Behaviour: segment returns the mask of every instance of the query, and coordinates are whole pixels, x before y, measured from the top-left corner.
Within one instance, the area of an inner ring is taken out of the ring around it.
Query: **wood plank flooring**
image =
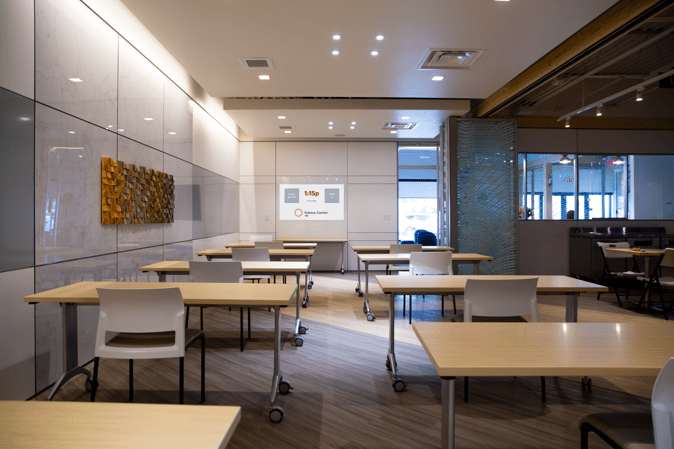
[[[294,387],[288,395],[278,395],[277,404],[285,410],[281,424],[270,423],[268,416],[273,357],[273,314],[264,309],[252,311],[253,338],[240,353],[238,339],[239,309],[209,308],[205,310],[205,327],[207,340],[206,405],[240,405],[243,409],[242,420],[230,443],[230,448],[431,448],[440,446],[440,381],[402,312],[402,297],[398,302],[396,316],[396,352],[400,374],[408,384],[406,392],[396,393],[392,388],[385,362],[388,340],[388,297],[371,284],[371,307],[378,320],[369,323],[362,312],[363,299],[355,294],[356,274],[315,273],[308,308],[301,311],[303,324],[309,328],[302,347],[292,346],[293,307],[283,311],[283,345],[281,364],[284,378]],[[463,380],[457,381],[457,446],[463,448],[575,448],[579,446],[578,420],[587,413],[611,410],[649,410],[653,378],[593,378],[593,392],[581,392],[579,378],[547,378],[547,403],[540,402],[540,378],[499,378],[472,378],[469,403],[462,402]],[[177,403],[178,360],[142,360],[134,362],[135,402]],[[620,322],[662,320],[661,316],[650,316],[619,308],[614,295],[605,294],[599,302],[594,295],[580,296],[579,322]],[[128,400],[127,361],[101,360],[97,401],[124,402]],[[447,317],[440,317],[439,297],[414,298],[413,321],[451,320],[451,298],[446,300]],[[191,348],[186,357],[185,403],[199,403],[199,349]],[[541,321],[564,321],[564,297],[540,296]],[[54,400],[85,401],[89,399],[81,376],[69,381]],[[591,436],[590,448],[608,447],[599,438]],[[46,400],[48,392],[43,392],[34,400]],[[197,326],[196,312],[192,318],[192,325]],[[462,309],[461,299],[457,296],[457,306]]]

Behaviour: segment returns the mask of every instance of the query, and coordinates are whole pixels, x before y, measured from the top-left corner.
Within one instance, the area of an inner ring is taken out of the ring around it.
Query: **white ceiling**
[[[272,97],[365,98],[484,99],[613,4],[617,0],[511,0],[507,2],[491,0],[290,0],[121,0],[210,95],[216,97]],[[251,139],[290,139],[335,138],[335,134],[345,134],[345,138],[414,138],[419,139],[436,137],[440,122],[449,115],[463,115],[470,109],[468,102],[450,109],[443,106],[409,110],[391,105],[386,109],[347,109],[323,107],[295,109],[284,102],[280,111],[272,100],[270,106],[227,111]],[[423,55],[431,48],[444,49],[485,50],[484,54],[470,70],[418,70]],[[386,121],[399,121],[404,114],[419,123],[414,129],[393,135],[381,129]],[[241,58],[271,58],[274,69],[245,69]],[[327,121],[343,124],[357,121],[356,129],[328,130]],[[283,124],[294,126],[290,135],[278,129],[280,114],[288,116]],[[260,73],[271,75],[267,82],[257,79]],[[443,81],[431,81],[431,76],[446,75]],[[342,34],[341,41],[331,39],[334,33]],[[386,38],[379,42],[374,39],[378,33]],[[330,54],[335,48],[341,52],[337,57]],[[372,50],[380,51],[377,57],[369,55]]]

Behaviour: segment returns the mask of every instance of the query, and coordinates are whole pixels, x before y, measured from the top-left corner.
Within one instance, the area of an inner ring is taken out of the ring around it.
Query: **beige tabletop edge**
[[[357,253],[361,252],[365,253],[369,251],[372,251],[376,253],[383,252],[389,252],[391,246],[385,245],[359,245],[351,247],[353,251]],[[450,247],[444,246],[422,246],[422,251],[454,251],[454,249]]]
[[[514,323],[469,323],[424,322],[413,324],[413,328],[440,377],[474,376],[656,376],[674,352],[674,334],[667,323]]]
[[[375,279],[384,293],[416,293],[420,294],[437,292],[460,293],[464,291],[467,279],[473,278],[478,279],[491,279],[495,280],[508,279],[538,278],[537,292],[542,293],[552,293],[557,292],[561,293],[582,292],[607,292],[608,288],[603,286],[578,279],[560,275],[454,275],[420,276],[375,275]]]
[[[168,447],[225,449],[241,418],[241,406],[220,406],[153,404],[28,401],[0,401],[0,447],[10,447],[20,449],[37,447],[87,449],[94,447],[107,448],[131,448],[156,449]]]
[[[269,249],[270,256],[313,256],[315,250],[311,249]],[[229,248],[225,248],[223,249],[210,249],[204,250],[197,252],[197,256],[229,255],[230,257],[233,251]]]
[[[295,242],[299,243],[306,242],[319,242],[317,243],[323,242],[327,243],[332,242],[346,242],[349,240],[345,238],[287,238],[276,238],[276,241],[287,242]]]
[[[24,297],[24,302],[33,303],[43,303],[98,304],[97,287],[106,288],[131,288],[135,289],[180,287],[185,305],[236,306],[288,306],[297,288],[296,284],[238,283],[201,283],[179,282],[93,282],[89,281],[69,285],[30,295]]]
[[[386,263],[386,261],[399,262],[407,262],[410,258],[410,253],[366,254],[357,253],[358,260],[370,262],[379,262]],[[483,255],[474,253],[452,253],[452,257],[453,261],[489,261],[494,260],[492,256]]]
[[[245,273],[251,273],[257,272],[264,273],[274,273],[272,272],[284,273],[307,272],[309,267],[309,262],[303,261],[242,261],[242,267]],[[165,271],[189,273],[189,261],[163,261],[140,267],[140,272],[150,272]]]
[[[662,255],[664,250],[649,248],[636,250],[635,248],[615,248],[605,247],[604,249],[609,252],[628,254],[638,256],[650,256],[650,257]]]

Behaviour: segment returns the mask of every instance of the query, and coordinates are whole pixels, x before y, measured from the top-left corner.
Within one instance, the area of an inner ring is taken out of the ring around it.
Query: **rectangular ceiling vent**
[[[279,126],[279,129],[282,130],[292,130],[293,128],[293,126],[283,125],[284,126]]]
[[[386,123],[382,129],[393,130],[409,130],[413,129],[416,125],[417,123],[395,122],[389,122],[391,123]]]
[[[419,69],[470,69],[485,51],[481,50],[462,50],[440,49],[429,49],[425,54],[418,68]]]
[[[273,64],[271,58],[241,58],[240,61],[246,69],[266,69],[273,68]]]

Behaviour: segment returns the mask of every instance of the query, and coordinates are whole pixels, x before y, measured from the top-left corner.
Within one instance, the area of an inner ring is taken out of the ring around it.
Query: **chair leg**
[[[457,314],[456,303],[455,295],[452,295],[453,303],[453,308],[455,316]]]
[[[205,402],[205,354],[206,350],[205,335],[202,335],[201,338],[201,403]]]
[[[403,317],[407,316],[406,315],[406,295],[403,295]]]
[[[444,299],[445,299],[444,295],[442,296],[441,297],[441,316],[445,317],[444,316],[445,314]]]
[[[542,396],[542,402],[545,403],[546,403],[546,384],[545,377],[543,376],[541,376],[541,380]]]
[[[240,307],[240,349],[242,353],[244,349],[244,334],[243,315],[243,307]]]
[[[588,425],[587,427],[584,423],[582,426],[581,424],[581,449],[588,449],[589,433]]]
[[[250,341],[251,337],[251,311],[250,306],[247,311],[248,311],[248,338]]]
[[[410,293],[409,298],[409,324],[411,324],[412,318],[412,296]]]
[[[469,379],[470,378],[466,377],[464,379],[464,402],[468,402],[468,393],[469,383]]]
[[[98,374],[99,362],[99,357],[95,357],[94,360],[94,365],[92,381],[92,389],[91,391],[90,402],[95,402],[95,396],[98,385],[97,378]]]
[[[129,402],[133,402],[133,359],[129,359]]]
[[[203,330],[203,307],[200,307],[200,330]]]
[[[190,307],[188,306],[186,307],[185,322],[185,328],[188,328],[189,318]]]
[[[184,404],[184,357],[180,357],[179,360],[179,404]]]
[[[620,307],[622,307],[622,303],[619,295],[618,292],[617,288],[614,287],[614,292],[615,294]]]

